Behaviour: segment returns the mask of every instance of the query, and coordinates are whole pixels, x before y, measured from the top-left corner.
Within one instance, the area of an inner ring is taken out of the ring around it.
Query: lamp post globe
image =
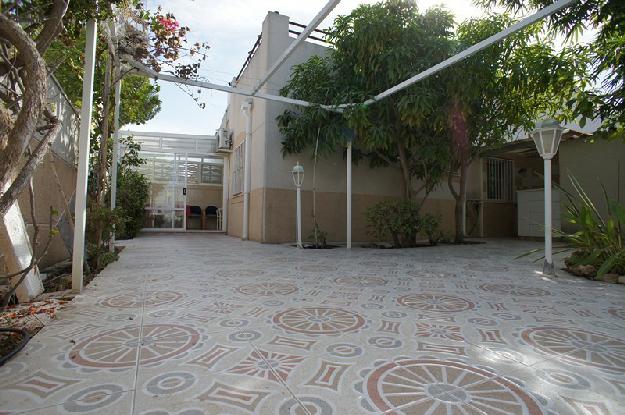
[[[559,122],[555,120],[546,120],[538,123],[532,134],[532,137],[540,156],[544,159],[552,159],[556,154],[558,150],[564,128],[560,126]]]
[[[293,167],[291,172],[293,177],[293,181],[296,187],[301,187],[304,177],[304,167],[297,162],[297,164]]]
[[[537,124],[535,129],[532,134],[532,137],[539,154],[544,161],[544,221],[545,257],[543,267],[543,273],[547,275],[555,275],[552,254],[552,183],[551,160],[557,153],[561,139],[564,130],[556,120],[545,120]]]

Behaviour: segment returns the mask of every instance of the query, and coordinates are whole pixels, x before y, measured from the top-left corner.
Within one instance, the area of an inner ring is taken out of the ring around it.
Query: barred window
[[[513,201],[514,194],[513,183],[513,162],[510,160],[491,158],[486,159],[487,189],[487,200],[505,201],[508,202]]]

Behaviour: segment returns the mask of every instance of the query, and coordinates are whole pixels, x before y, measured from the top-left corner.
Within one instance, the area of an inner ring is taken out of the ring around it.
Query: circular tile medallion
[[[238,287],[234,290],[244,295],[255,296],[264,296],[266,297],[274,295],[286,295],[294,293],[299,290],[296,285],[290,283],[276,282],[265,282],[261,283],[256,283],[246,284]]]
[[[122,397],[123,388],[121,386],[113,384],[104,384],[89,387],[79,391],[68,397],[68,399],[63,405],[64,409],[70,413],[84,413],[102,409],[111,405]],[[99,412],[102,413],[112,413],[109,411]]]
[[[524,415],[537,415],[544,414],[534,399],[517,385],[489,371],[458,362],[439,360],[417,360],[407,359],[384,363],[371,372],[365,381],[366,392],[374,406],[381,411],[391,411],[395,414],[456,414],[492,413],[496,409],[500,413]]]
[[[410,308],[419,310],[437,312],[459,312],[474,309],[475,307],[474,303],[464,298],[442,294],[419,293],[417,294],[409,294],[397,298],[397,303]]]
[[[183,296],[181,293],[173,291],[147,291],[143,293],[126,293],[106,298],[99,303],[103,306],[114,308],[125,308],[152,307],[160,306],[166,304],[172,303],[179,300]]]
[[[548,296],[552,294],[548,291],[540,288],[532,287],[524,287],[513,284],[488,283],[480,285],[480,289],[489,292],[501,295],[508,295],[530,297]]]
[[[314,335],[325,335],[336,334],[355,331],[364,326],[365,320],[360,314],[338,308],[322,307],[307,307],[303,308],[293,308],[277,313],[273,318],[273,323],[277,326],[290,332]]]
[[[339,285],[357,287],[369,287],[382,286],[387,284],[389,282],[385,279],[380,277],[368,276],[345,276],[335,278],[334,282]]]
[[[544,354],[557,356],[561,359],[573,363],[582,364],[612,371],[625,372],[625,341],[599,333],[584,330],[553,327],[540,327],[527,329],[521,333],[521,338],[528,344]]]
[[[81,366],[97,368],[121,368],[134,367],[136,363],[136,354],[140,339],[140,326],[132,326],[125,328],[106,331],[89,338],[77,344],[70,350],[69,355],[74,363]],[[147,364],[160,362],[179,355],[193,347],[200,340],[200,334],[190,327],[172,324],[148,324],[143,326],[143,335],[141,339],[140,354],[140,364]]]

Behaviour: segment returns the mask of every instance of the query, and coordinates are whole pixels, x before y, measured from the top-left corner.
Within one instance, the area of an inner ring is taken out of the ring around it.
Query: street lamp
[[[292,171],[293,181],[297,189],[297,246],[299,248],[303,248],[302,242],[301,231],[301,187],[303,182],[304,176],[304,167],[298,163],[293,167]]]
[[[556,120],[547,120],[537,124],[536,128],[532,134],[538,152],[544,161],[544,199],[545,207],[544,211],[545,233],[545,258],[543,268],[543,273],[549,275],[554,275],[554,268],[552,256],[552,186],[551,159],[556,155],[561,139],[564,130]]]

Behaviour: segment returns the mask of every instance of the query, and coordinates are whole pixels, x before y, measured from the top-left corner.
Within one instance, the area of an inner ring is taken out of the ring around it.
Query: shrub
[[[576,196],[566,193],[569,203],[567,207],[567,218],[570,223],[575,225],[578,229],[574,234],[560,233],[567,244],[562,251],[573,250],[572,255],[567,259],[567,263],[573,265],[592,265],[597,271],[597,277],[607,273],[625,274],[625,206],[609,198],[604,188],[604,195],[608,209],[606,217],[601,214],[575,178],[570,177]]]
[[[128,168],[124,168],[120,170],[118,177],[117,198],[116,205],[120,211],[123,222],[123,226],[117,232],[116,237],[119,239],[133,239],[143,227],[145,219],[145,206],[149,196],[149,180],[142,174]]]
[[[391,238],[394,247],[412,247],[416,245],[417,235],[422,232],[427,236],[431,244],[438,242],[442,236],[439,227],[440,219],[429,214],[423,215],[419,215],[420,206],[412,201],[402,201],[390,200],[381,202],[367,209],[366,216],[370,233],[375,237],[379,239],[386,239]]]
[[[320,228],[317,222],[315,221],[313,228],[311,232],[307,238],[311,241],[314,248],[328,248],[327,241],[327,237],[328,233]]]

